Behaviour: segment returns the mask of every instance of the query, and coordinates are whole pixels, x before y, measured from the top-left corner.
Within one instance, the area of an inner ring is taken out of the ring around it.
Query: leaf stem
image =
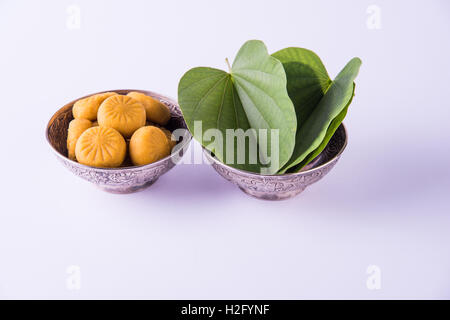
[[[225,59],[225,60],[229,70],[229,73],[231,73],[231,68],[228,58]]]

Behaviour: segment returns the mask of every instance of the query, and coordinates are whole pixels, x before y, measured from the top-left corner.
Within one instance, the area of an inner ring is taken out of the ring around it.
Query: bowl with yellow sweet
[[[113,193],[132,193],[143,189],[154,183],[158,178],[176,165],[181,159],[189,144],[191,138],[177,102],[165,96],[150,91],[122,89],[95,93],[75,100],[65,105],[54,114],[46,127],[46,138],[53,151],[62,164],[76,175],[93,183],[104,190]]]

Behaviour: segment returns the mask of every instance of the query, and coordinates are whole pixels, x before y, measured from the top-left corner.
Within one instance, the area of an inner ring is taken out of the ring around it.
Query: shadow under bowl
[[[321,179],[332,169],[339,159],[347,144],[347,133],[344,125],[342,123],[334,134],[325,148],[317,157],[300,171],[296,173],[285,174],[281,175],[264,175],[237,169],[224,164],[210,154],[209,150],[203,149],[204,154],[214,168],[222,177],[236,185],[244,192],[259,199],[270,200],[282,200],[291,198],[302,192],[305,188]]]
[[[150,91],[140,90],[120,89],[122,90],[111,90],[94,93],[75,100],[65,105],[53,115],[48,124],[46,130],[46,139],[59,161],[74,174],[94,184],[98,187],[105,191],[113,193],[123,194],[136,192],[150,186],[161,176],[173,168],[183,155],[188,147],[192,137],[187,129],[187,126],[182,116],[181,111],[176,101],[164,96]],[[69,123],[73,118],[72,111],[73,104],[79,100],[97,93],[109,92],[113,91],[119,94],[126,94],[132,91],[140,92],[159,100],[163,103],[168,106],[171,112],[171,118],[169,122],[165,127],[171,131],[178,129],[185,129],[182,136],[170,155],[156,162],[147,165],[139,166],[124,166],[116,168],[101,168],[93,167],[81,164],[68,158],[67,143],[67,134]]]

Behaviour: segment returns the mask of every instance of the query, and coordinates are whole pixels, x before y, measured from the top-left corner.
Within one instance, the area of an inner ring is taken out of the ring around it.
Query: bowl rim
[[[346,148],[348,141],[348,132],[343,122],[338,128],[342,126],[344,132],[345,138],[343,146],[341,147],[339,151],[335,156],[324,163],[318,166],[305,170],[293,173],[277,174],[262,174],[243,170],[235,168],[223,163],[216,158],[212,156],[209,150],[202,146],[205,155],[209,159],[220,166],[224,167],[231,171],[235,172],[239,174],[244,175],[256,177],[281,178],[281,177],[298,176],[314,172],[322,169],[327,166],[332,162],[337,160],[341,155]]]
[[[112,168],[102,167],[97,167],[85,165],[70,159],[62,154],[57,150],[54,147],[50,141],[49,136],[49,129],[56,115],[65,108],[72,107],[75,102],[93,95],[109,92],[124,92],[128,93],[133,91],[143,93],[159,99],[165,100],[179,107],[178,102],[172,98],[149,90],[135,89],[117,89],[113,90],[106,90],[89,94],[76,99],[66,104],[54,112],[47,124],[45,132],[45,137],[48,144],[56,156],[63,159],[73,165],[84,168],[89,169],[112,172],[117,171],[132,171],[137,169],[139,170],[152,167],[155,167],[174,157],[177,152],[190,144],[192,136],[187,128],[183,136],[183,141],[179,144],[175,145],[172,150],[171,154],[159,160],[149,164],[137,166],[117,167]],[[176,153],[172,151],[176,149]],[[177,150],[177,146],[180,146]]]

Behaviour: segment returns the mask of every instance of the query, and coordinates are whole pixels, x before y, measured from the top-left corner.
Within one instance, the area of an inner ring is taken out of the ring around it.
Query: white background
[[[450,3],[445,1],[120,1],[10,1],[0,0],[1,174],[0,245],[0,298],[141,298],[214,299],[387,298],[450,298],[450,152],[449,147]],[[333,78],[352,56],[359,56],[363,62],[356,89],[356,95],[345,122],[349,133],[349,145],[336,167],[322,180],[294,199],[282,202],[270,202],[253,199],[223,179],[208,165],[180,165],[162,177],[155,185],[140,193],[125,195],[107,194],[75,176],[58,163],[43,137],[47,121],[58,108],[77,97],[102,90],[125,88],[149,89],[176,98],[178,81],[188,69],[198,66],[226,68],[224,57],[232,58],[247,39],[263,39],[271,52],[290,46],[307,47],[319,54]],[[369,265],[377,265],[381,271],[381,289],[371,291],[366,285]],[[375,4],[381,11],[381,29],[368,29],[368,6]],[[69,291],[67,267],[80,266],[81,289]],[[80,28],[74,28],[68,8],[71,4],[77,6],[81,12]]]

